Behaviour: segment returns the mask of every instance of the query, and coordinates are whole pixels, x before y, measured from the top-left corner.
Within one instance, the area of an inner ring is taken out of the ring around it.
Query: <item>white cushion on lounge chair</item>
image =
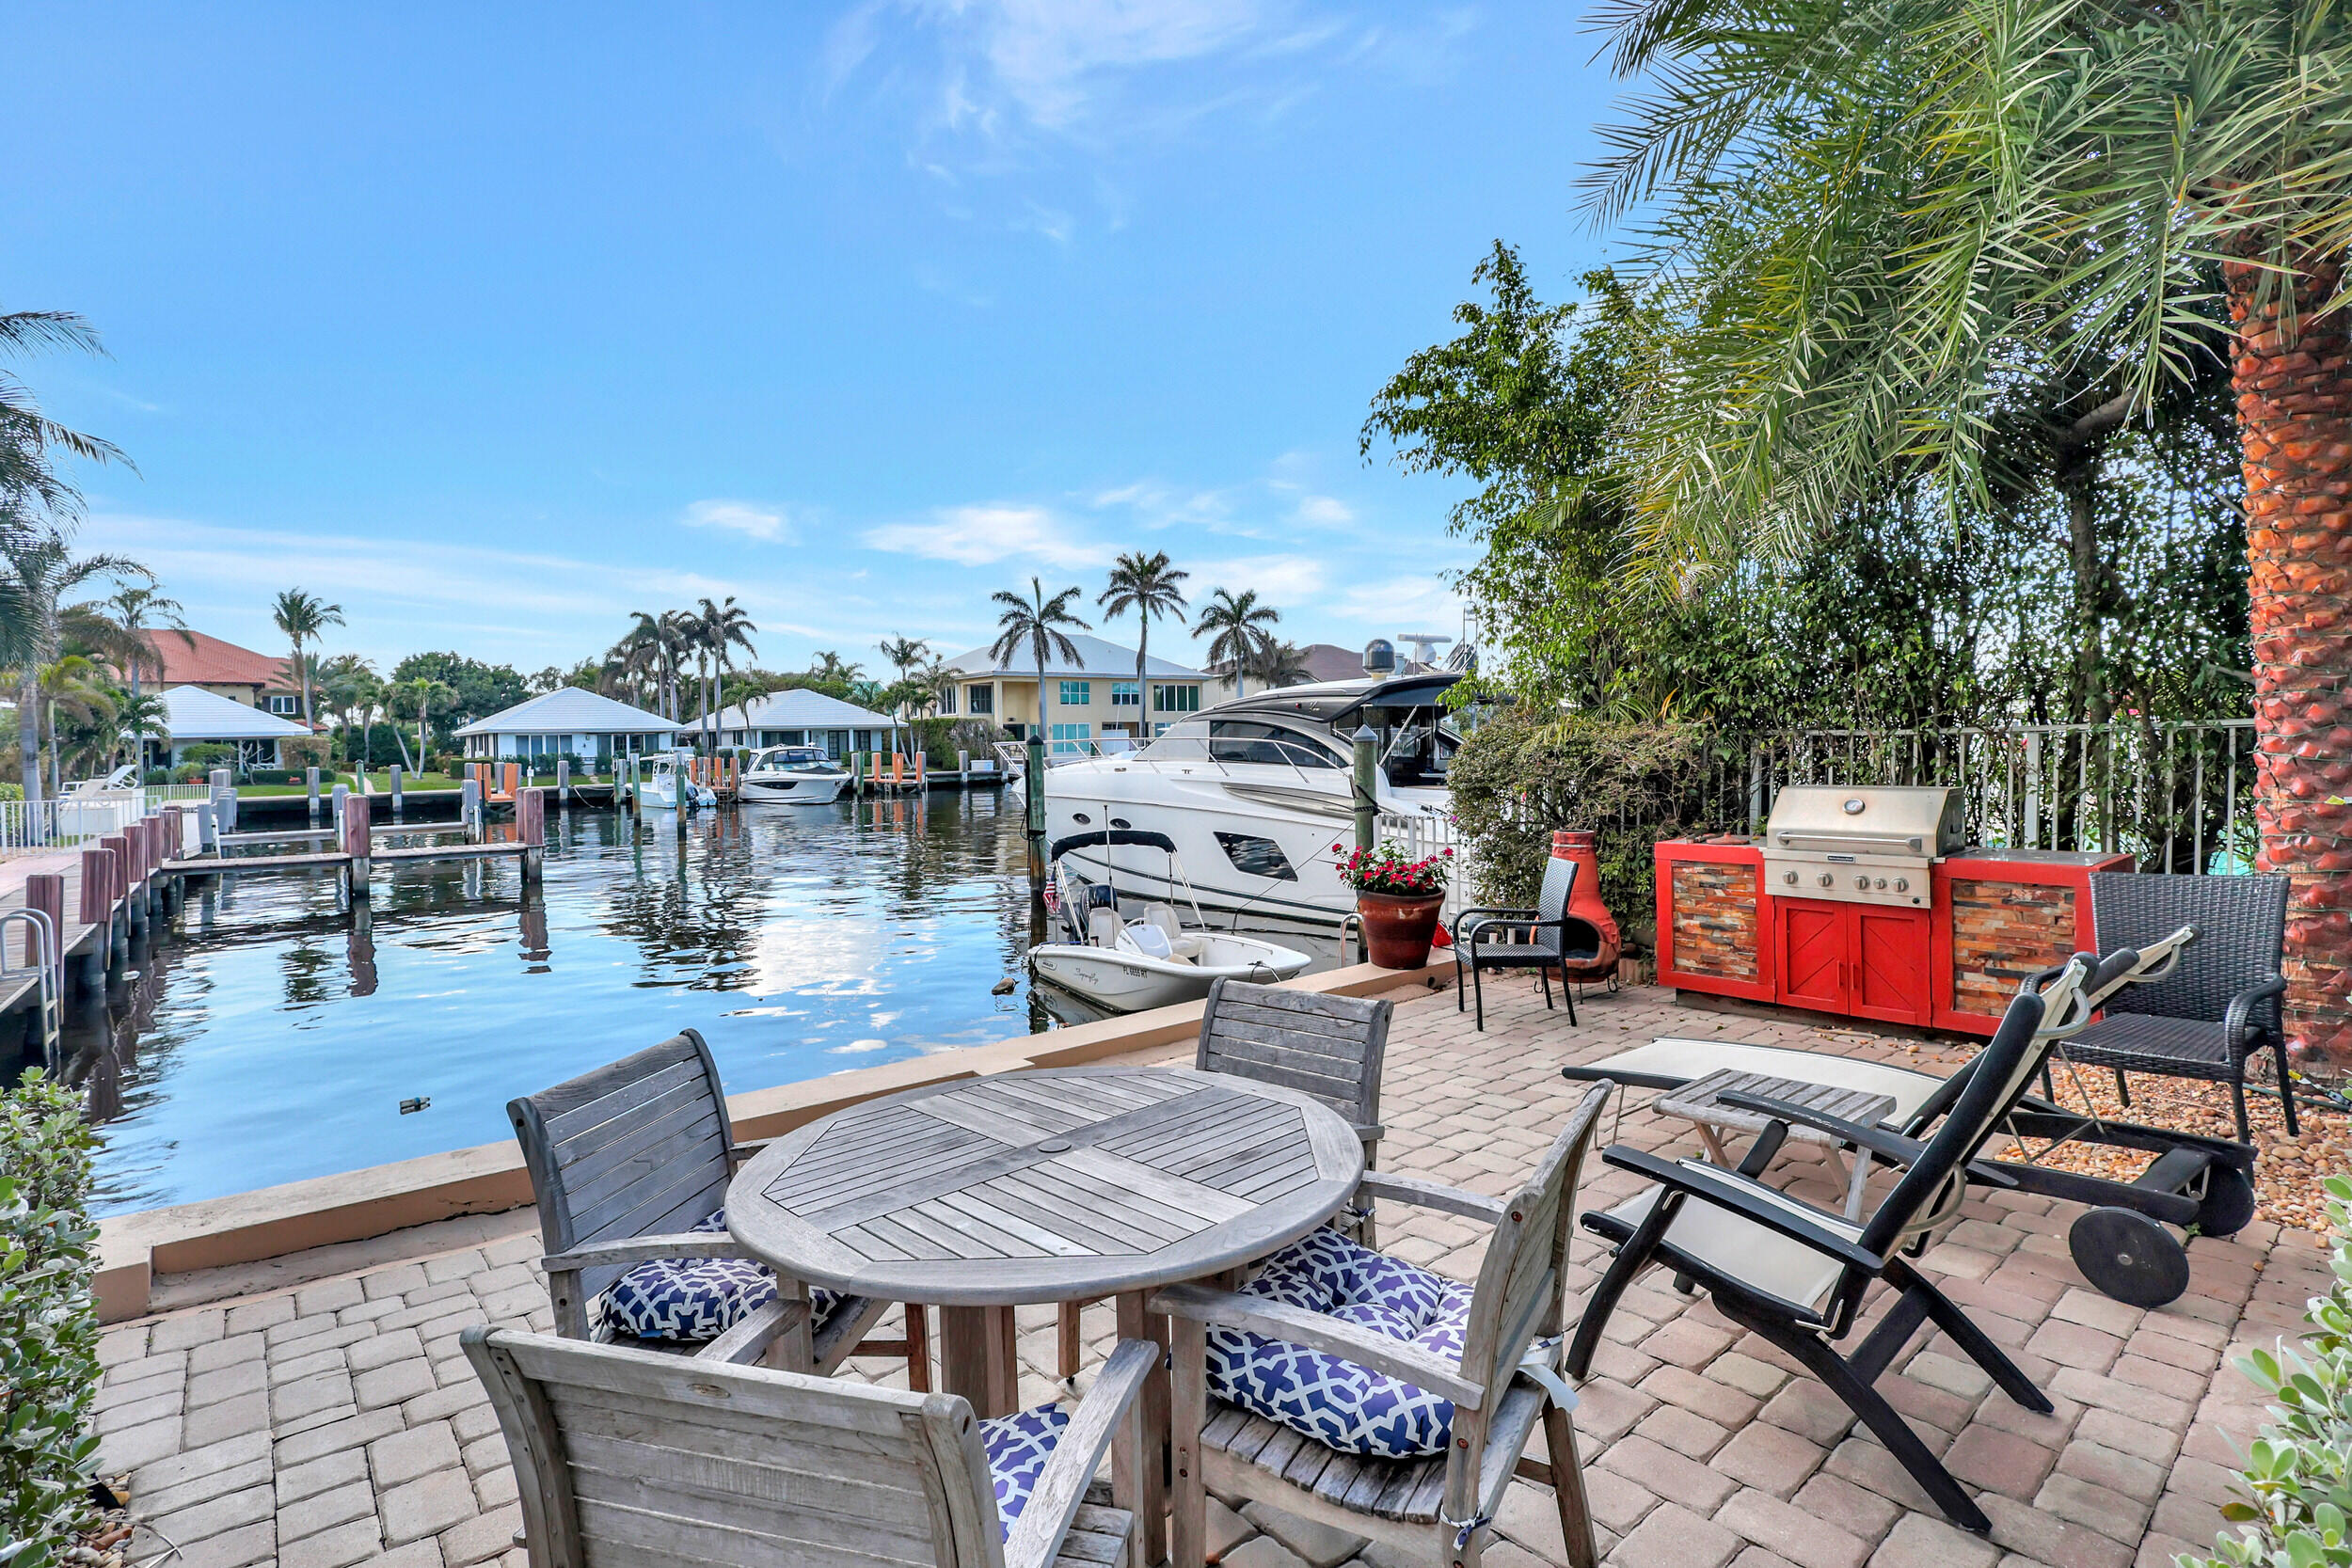
[[[1694,1195],[1689,1196],[1667,1231],[1666,1243],[1709,1264],[1730,1277],[1802,1307],[1816,1309],[1838,1279],[1843,1266],[1837,1259]],[[1821,1228],[1849,1241],[1858,1240],[1862,1227],[1706,1162],[1686,1158],[1677,1163],[1739,1184],[1758,1198],[1797,1214]],[[1656,1185],[1610,1212],[1611,1217],[1631,1227],[1643,1222],[1664,1188]]]
[[[1886,1120],[1899,1125],[1905,1122],[1945,1082],[1931,1074],[1834,1053],[1736,1042],[1667,1037],[1614,1054],[1598,1062],[1580,1066],[1580,1071],[1628,1072],[1696,1079],[1725,1069],[1746,1071],[1799,1082],[1880,1093],[1893,1097],[1897,1105]]]

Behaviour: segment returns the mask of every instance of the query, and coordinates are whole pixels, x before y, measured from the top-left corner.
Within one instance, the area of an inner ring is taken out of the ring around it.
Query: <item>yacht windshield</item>
[[[1382,771],[1393,787],[1445,787],[1450,759],[1461,741],[1445,722],[1442,710],[1433,707],[1396,708],[1370,707],[1363,710],[1363,720],[1377,735]]]
[[[1256,720],[1212,720],[1209,726],[1208,752],[1222,762],[1297,767],[1308,768],[1340,768],[1345,765],[1337,752],[1299,732]]]

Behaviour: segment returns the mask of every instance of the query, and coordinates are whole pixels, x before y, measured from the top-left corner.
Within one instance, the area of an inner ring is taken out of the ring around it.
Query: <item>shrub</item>
[[[0,800],[22,800],[24,797],[24,789],[22,784],[17,782],[0,782]]]
[[[1449,765],[1448,778],[1456,823],[1470,846],[1479,901],[1509,908],[1534,905],[1553,830],[1566,828],[1596,832],[1600,892],[1631,946],[1646,947],[1655,925],[1654,847],[1659,841],[1709,829],[1701,814],[1707,776],[1720,761],[1713,734],[1693,725],[1635,724],[1577,715],[1547,715],[1524,705],[1491,716],[1468,736]]]
[[[59,1560],[91,1518],[88,1492],[96,1462],[97,1438],[87,1429],[99,1381],[99,1330],[91,1288],[99,1230],[87,1215],[92,1139],[74,1095],[35,1072],[0,1100],[0,1562],[10,1568],[41,1568]]]
[[[2312,1331],[2304,1342],[2305,1354],[2256,1351],[2237,1364],[2273,1401],[2274,1424],[2265,1427],[2249,1450],[2239,1484],[2249,1499],[2224,1505],[2224,1517],[2243,1527],[2236,1537],[2219,1536],[2215,1558],[2180,1557],[2181,1568],[2306,1568],[2351,1563],[2352,1469],[2352,1179],[2325,1177],[2336,1282],[2328,1295],[2311,1299],[2305,1317]]]

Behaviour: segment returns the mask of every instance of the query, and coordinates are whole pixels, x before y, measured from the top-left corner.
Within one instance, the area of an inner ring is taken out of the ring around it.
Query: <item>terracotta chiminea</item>
[[[1595,832],[1561,830],[1553,833],[1550,858],[1572,862],[1579,867],[1566,912],[1569,916],[1588,922],[1598,934],[1598,952],[1591,960],[1565,965],[1565,979],[1597,984],[1616,974],[1622,944],[1621,931],[1600,895]],[[1576,945],[1573,932],[1566,933],[1571,946]]]

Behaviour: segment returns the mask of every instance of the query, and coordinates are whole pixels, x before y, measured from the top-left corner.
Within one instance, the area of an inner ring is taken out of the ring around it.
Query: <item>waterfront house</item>
[[[463,726],[455,732],[469,758],[533,758],[567,755],[606,768],[614,756],[668,751],[675,745],[680,733],[691,728],[581,688],[564,687]]]
[[[1143,683],[1136,679],[1136,651],[1080,632],[1069,638],[1081,657],[1075,661],[1050,657],[1043,673],[1050,685],[1049,742],[1057,752],[1083,752],[1087,742],[1108,735],[1146,739],[1215,701],[1217,682],[1201,672],[1154,656],[1148,657]],[[1037,714],[1038,670],[1025,649],[1009,664],[1000,664],[984,646],[947,661],[956,682],[940,707],[942,717],[973,717],[999,722],[1017,738],[1025,738]]]
[[[721,746],[730,749],[807,745],[821,748],[829,758],[840,758],[853,752],[891,750],[892,719],[809,689],[786,689],[751,699],[718,714]]]
[[[190,684],[171,687],[163,691],[169,756],[153,755],[150,760],[177,766],[190,747],[208,744],[232,744],[238,748],[241,765],[247,768],[284,766],[279,748],[283,739],[307,737],[312,733],[296,719],[283,717],[218,691]],[[161,753],[163,746],[151,736],[148,743],[151,753]]]
[[[200,632],[149,628],[139,634],[153,655],[141,674],[165,688],[195,688],[249,707],[299,721],[301,711],[300,692],[283,656],[266,655]]]

